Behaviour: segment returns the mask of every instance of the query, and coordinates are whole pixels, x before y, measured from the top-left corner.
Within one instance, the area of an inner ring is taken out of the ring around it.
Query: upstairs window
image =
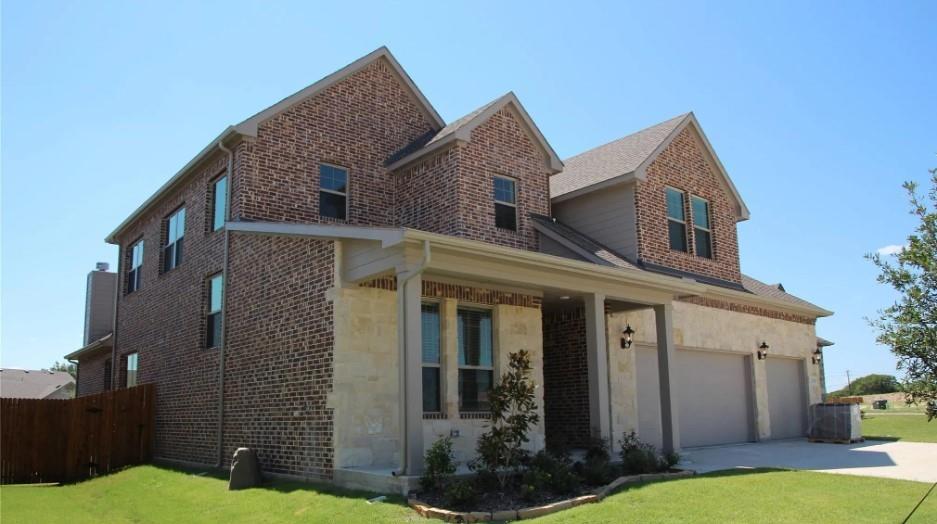
[[[506,177],[496,176],[494,181],[495,223],[496,227],[513,231],[517,230],[516,184],[515,180]]]
[[[338,219],[345,220],[347,216],[347,202],[348,180],[347,170],[337,167],[320,163],[319,169],[320,177],[319,210],[320,216]]]
[[[220,176],[212,185],[212,231],[217,231],[223,227],[227,218],[227,176]]]
[[[686,220],[685,215],[685,197],[683,192],[673,188],[667,187],[666,192],[667,214],[669,242],[670,249],[688,253]]]
[[[163,250],[163,271],[166,272],[178,267],[181,263],[183,258],[183,241],[185,226],[185,207],[179,209],[169,216],[166,221],[166,238]]]
[[[138,353],[134,352],[127,355],[126,360],[126,387],[133,387],[137,385],[138,357]]]
[[[432,413],[441,411],[440,347],[440,313],[438,304],[422,304],[421,313],[422,335],[422,375],[423,411]]]
[[[141,239],[135,243],[130,247],[129,268],[127,286],[127,293],[131,293],[139,289],[142,281],[141,275],[142,271],[144,241]]]
[[[222,313],[224,286],[223,274],[219,273],[210,277],[208,283],[208,303],[206,323],[207,328],[206,341],[206,347],[211,348],[220,347],[223,338],[222,329],[223,324],[222,319]]]
[[[493,381],[493,352],[491,311],[482,310],[459,309],[457,313],[458,319],[458,355],[459,377],[459,402],[460,410],[465,412],[488,411],[489,407],[488,397]]]
[[[695,254],[701,257],[712,258],[712,235],[710,221],[710,215],[709,202],[693,195],[691,199],[693,215],[694,240]]]

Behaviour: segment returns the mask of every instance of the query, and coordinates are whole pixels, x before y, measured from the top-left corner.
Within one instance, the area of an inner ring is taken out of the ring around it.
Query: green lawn
[[[863,436],[868,439],[893,440],[899,440],[915,442],[928,442],[937,443],[937,420],[927,421],[926,415],[908,414],[892,414],[869,412],[861,422]]]
[[[97,522],[252,522],[427,522],[405,507],[398,497],[371,506],[365,502],[369,495],[338,490],[319,485],[280,482],[264,488],[228,493],[224,479],[143,465],[109,476],[69,486],[5,486],[0,489],[0,516],[4,524],[43,522],[75,524]],[[930,488],[929,484],[818,473],[772,470],[750,470],[713,473],[696,477],[631,486],[596,504],[583,506],[542,518],[539,522],[589,522],[777,522],[820,523],[901,522]],[[930,494],[910,522],[937,522],[937,493]]]

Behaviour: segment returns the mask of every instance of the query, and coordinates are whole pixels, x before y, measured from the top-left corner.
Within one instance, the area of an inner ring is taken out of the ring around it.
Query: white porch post
[[[662,437],[662,448],[665,453],[680,450],[679,429],[675,393],[671,380],[675,366],[675,347],[672,330],[673,322],[672,303],[654,306],[656,324],[660,397],[660,406]]]
[[[590,422],[593,435],[599,437],[609,439],[609,445],[614,444],[610,433],[608,365],[605,305],[605,296],[600,294],[589,294],[584,297],[585,303],[585,320],[589,390]]]
[[[410,275],[403,273],[397,275],[398,315],[398,336],[400,352],[400,426],[402,451],[401,456],[402,468],[404,475],[420,475],[423,471],[423,459],[424,459],[422,418],[422,373],[421,306],[422,280],[420,274]]]

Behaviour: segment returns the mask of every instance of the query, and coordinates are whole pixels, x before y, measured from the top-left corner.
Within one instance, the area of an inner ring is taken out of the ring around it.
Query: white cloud
[[[895,255],[903,251],[906,246],[902,245],[888,245],[877,249],[876,252],[881,255]]]

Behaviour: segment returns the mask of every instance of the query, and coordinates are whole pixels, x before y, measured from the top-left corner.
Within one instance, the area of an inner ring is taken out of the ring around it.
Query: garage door
[[[799,359],[769,358],[766,361],[768,402],[769,406],[771,438],[776,439],[801,437],[805,435],[806,414],[807,402],[805,397],[804,366],[804,361]]]
[[[662,444],[662,438],[659,396],[659,383],[657,359],[657,348],[639,347],[636,351],[636,374],[638,421],[638,428],[639,438],[660,448]]]
[[[681,447],[691,447],[744,442],[753,440],[751,392],[751,375],[749,357],[729,353],[677,350],[675,381],[677,393]]]

